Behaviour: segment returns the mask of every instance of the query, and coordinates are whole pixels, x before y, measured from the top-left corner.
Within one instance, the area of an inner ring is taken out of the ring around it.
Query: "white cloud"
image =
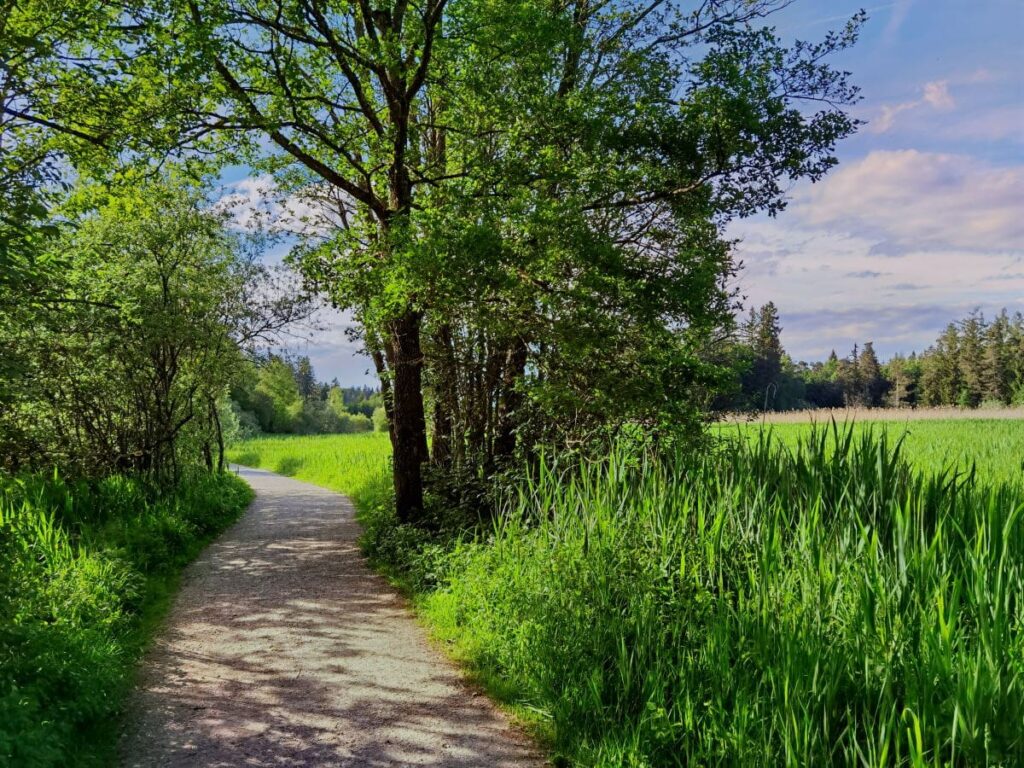
[[[997,168],[963,156],[909,151],[878,151],[841,168],[817,185],[797,191],[790,209],[778,220],[754,219],[735,223],[728,234],[742,239],[736,255],[746,264],[737,284],[751,306],[773,300],[781,309],[786,348],[797,358],[818,359],[835,346],[841,352],[855,341],[875,340],[882,354],[926,348],[945,324],[978,306],[990,314],[1003,307],[1024,310],[1024,167]]]
[[[887,42],[892,42],[898,35],[902,27],[909,15],[914,0],[896,0],[892,7],[888,22],[883,33],[883,39]]]
[[[903,113],[913,111],[923,107],[928,107],[933,110],[942,111],[948,111],[956,108],[956,103],[950,91],[949,80],[936,80],[924,84],[920,98],[914,100],[893,104],[882,105],[877,116],[868,122],[868,130],[873,133],[880,134],[888,132],[894,125],[898,116]]]
[[[271,176],[260,176],[258,177],[248,177],[228,185],[228,191],[219,198],[214,205],[214,210],[229,215],[231,226],[241,231],[251,231],[266,227],[275,214],[274,197],[276,193],[276,186]]]
[[[923,90],[923,101],[936,109],[953,109],[955,106],[955,102],[949,91],[949,84],[948,80],[943,80],[926,83]]]
[[[299,235],[319,235],[324,234],[339,226],[338,219],[339,201],[330,189],[312,185],[300,193],[283,194],[271,176],[262,175],[245,178],[228,186],[228,190],[215,204],[215,209],[229,214],[232,227],[244,231],[261,230]]]
[[[946,248],[964,251],[1015,251],[1024,246],[1024,166],[996,167],[967,156],[906,150],[872,152],[861,160],[839,168],[825,180],[798,195],[792,213],[811,227],[853,232],[871,238],[890,250]]]

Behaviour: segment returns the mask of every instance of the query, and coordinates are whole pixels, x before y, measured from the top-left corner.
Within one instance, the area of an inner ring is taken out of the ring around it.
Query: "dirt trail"
[[[359,532],[350,502],[338,494],[264,471],[242,468],[239,473],[256,489],[256,500],[243,518],[213,544],[186,570],[179,594],[164,627],[145,661],[120,749],[126,766],[432,766],[473,767],[538,766],[545,764],[529,741],[484,697],[466,688],[453,666],[431,647],[400,597],[366,565],[355,543]]]

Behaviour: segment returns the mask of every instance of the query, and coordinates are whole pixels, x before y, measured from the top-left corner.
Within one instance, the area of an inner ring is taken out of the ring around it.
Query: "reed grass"
[[[964,408],[952,406],[939,407],[897,408],[870,408],[856,407],[831,409],[827,408],[769,412],[755,414],[747,413],[734,413],[723,416],[720,423],[758,423],[779,424],[798,423],[802,424],[813,423],[827,424],[832,421],[843,423],[941,421],[958,421],[1024,420],[1024,407],[998,407]]]
[[[579,468],[550,457],[506,499],[494,526],[440,543],[397,525],[387,503],[386,440],[370,444],[365,436],[274,439],[234,455],[360,496],[368,549],[411,589],[429,627],[498,697],[533,716],[560,763],[589,766],[786,765],[909,766],[1024,765],[1024,489],[1013,467],[1021,459],[1016,432],[985,422],[933,423],[905,430],[844,424],[721,431],[721,445],[702,456],[651,457],[617,449],[607,460]]]
[[[887,421],[881,422],[864,421],[848,422],[837,419],[834,423],[857,434],[868,432],[887,435],[890,443],[901,442],[901,456],[917,470],[925,472],[976,472],[981,482],[1012,482],[1024,477],[1024,425],[1013,419],[986,419],[975,418],[950,420]],[[832,420],[814,422],[742,423],[716,426],[718,436],[727,438],[737,436],[756,441],[762,432],[770,432],[777,440],[794,447],[815,430],[831,429]]]
[[[1018,765],[1024,763],[1024,496],[1015,485],[981,485],[973,475],[916,472],[884,433],[817,430],[790,448],[766,433],[754,441],[732,441],[716,454],[695,460],[643,460],[618,451],[606,462],[576,472],[551,461],[512,499],[491,537],[457,546],[444,587],[428,597],[426,613],[484,674],[499,677],[528,705],[548,718],[558,750],[581,765],[619,766],[718,765]]]

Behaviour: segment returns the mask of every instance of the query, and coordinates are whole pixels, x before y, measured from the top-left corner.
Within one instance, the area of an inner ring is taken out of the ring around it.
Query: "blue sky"
[[[1003,307],[1024,311],[1024,46],[1024,3],[1019,0],[903,0],[868,7],[870,18],[858,45],[838,60],[862,88],[863,99],[852,112],[869,123],[839,148],[840,165],[822,183],[796,185],[790,192],[790,207],[776,219],[756,218],[734,224],[729,233],[741,239],[736,255],[746,264],[738,284],[750,305],[773,300],[780,309],[785,347],[797,359],[820,359],[834,347],[843,355],[856,342],[873,341],[882,356],[926,348],[946,323],[978,307],[990,315]],[[857,3],[816,0],[799,0],[774,20],[782,35],[814,37],[863,6]]]
[[[843,0],[798,0],[771,21],[785,38],[817,39],[865,6],[870,17],[858,45],[835,62],[852,73],[864,96],[852,113],[869,123],[839,148],[840,165],[820,184],[797,184],[789,191],[790,207],[776,218],[758,217],[731,224],[728,234],[740,240],[736,255],[745,265],[736,285],[749,306],[773,300],[781,312],[784,345],[795,359],[822,359],[834,348],[844,355],[855,342],[873,341],[881,356],[927,348],[945,324],[978,307],[990,315],[1003,307],[1024,311],[1024,44],[1024,0],[905,0],[867,5]],[[305,343],[292,343],[293,352],[309,354],[320,377],[352,385],[373,381],[367,362],[344,335],[346,319],[331,313],[323,318],[329,327]],[[224,177],[244,199],[258,195],[260,187],[239,168]]]

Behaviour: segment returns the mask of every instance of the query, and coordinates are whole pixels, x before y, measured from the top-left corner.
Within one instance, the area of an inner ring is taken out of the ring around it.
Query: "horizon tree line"
[[[961,320],[950,322],[933,344],[920,353],[896,354],[882,364],[871,341],[854,345],[849,355],[840,358],[834,349],[825,361],[796,362],[784,351],[780,337],[782,329],[777,308],[771,302],[759,308],[752,308],[729,354],[737,374],[734,394],[719,398],[718,407],[739,410],[787,410],[809,408],[950,406],[965,407],[1024,405],[1024,313],[1002,310],[990,321],[977,309]]]

